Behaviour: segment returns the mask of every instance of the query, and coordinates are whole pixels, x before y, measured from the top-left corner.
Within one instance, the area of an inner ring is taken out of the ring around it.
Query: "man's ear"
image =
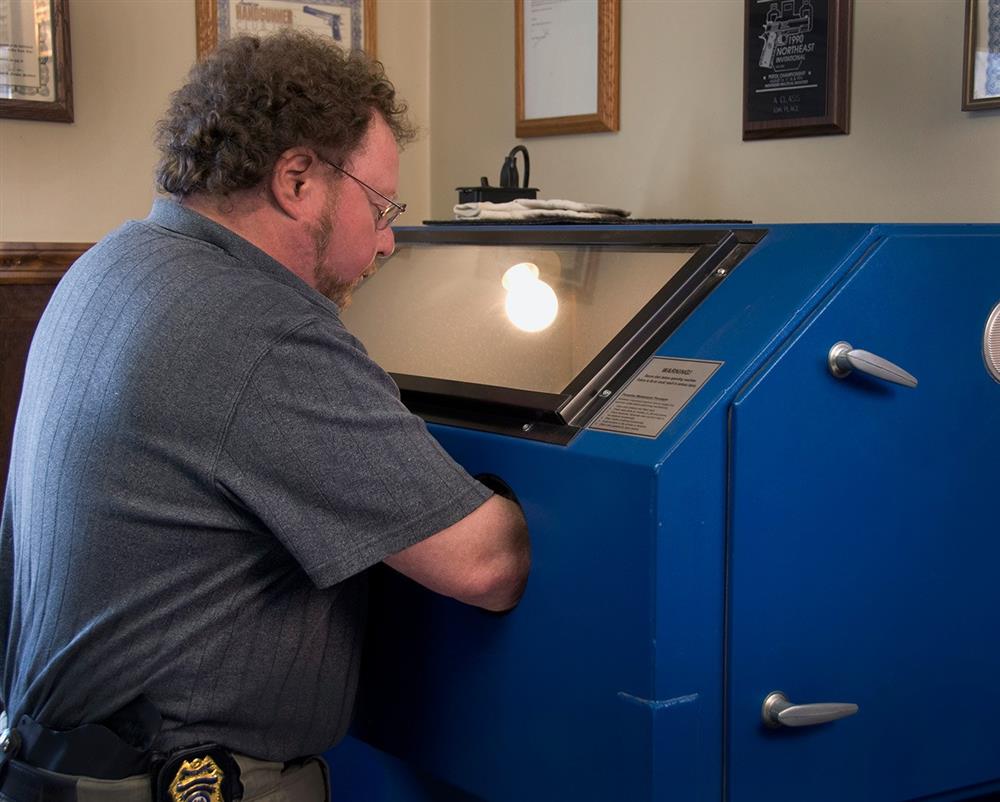
[[[279,156],[272,171],[270,182],[270,189],[277,205],[288,216],[297,220],[310,210],[320,196],[322,186],[318,172],[323,167],[314,152],[306,148],[295,147],[287,150]]]

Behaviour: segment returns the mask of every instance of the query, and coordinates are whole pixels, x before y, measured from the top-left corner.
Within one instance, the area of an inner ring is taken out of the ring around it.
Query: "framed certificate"
[[[965,28],[963,100],[962,109],[968,111],[1000,108],[1000,0],[967,0]]]
[[[264,35],[288,27],[311,31],[331,38],[347,50],[363,50],[374,58],[376,38],[375,0],[267,0],[196,0],[197,55],[199,59],[213,51],[220,41],[244,34]]]
[[[68,0],[0,0],[0,117],[73,123],[73,112]]]
[[[745,0],[745,14],[743,140],[849,133],[849,124],[852,0]]]
[[[619,82],[620,0],[514,0],[515,14],[516,96],[516,136],[523,137],[619,130]]]

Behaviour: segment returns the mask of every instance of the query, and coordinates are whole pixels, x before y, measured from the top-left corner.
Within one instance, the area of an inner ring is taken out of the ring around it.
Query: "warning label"
[[[707,382],[723,362],[655,357],[650,360],[591,423],[587,428],[645,437],[655,438]]]

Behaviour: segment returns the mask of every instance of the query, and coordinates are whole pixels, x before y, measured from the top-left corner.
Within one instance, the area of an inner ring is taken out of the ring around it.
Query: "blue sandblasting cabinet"
[[[398,253],[358,293],[344,320],[400,385],[403,402],[426,419],[433,434],[467,471],[503,478],[524,508],[533,539],[533,570],[523,602],[509,614],[492,615],[434,595],[386,569],[376,572],[359,706],[352,737],[329,754],[337,800],[542,802],[557,800],[839,802],[961,799],[1000,789],[1000,704],[998,464],[1000,453],[1000,226],[852,225],[747,226],[432,226],[397,231]]]

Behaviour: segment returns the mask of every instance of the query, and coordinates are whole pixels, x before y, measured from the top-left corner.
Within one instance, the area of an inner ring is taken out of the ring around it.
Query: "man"
[[[26,370],[0,532],[0,642],[5,642],[1,691],[11,727],[0,782],[0,798],[149,800],[151,784],[160,799],[325,799],[323,766],[309,758],[344,736],[356,687],[366,597],[365,570],[381,561],[435,591],[496,612],[513,607],[524,589],[530,557],[525,523],[517,505],[493,494],[455,464],[399,402],[397,390],[338,319],[354,288],[395,245],[389,224],[405,206],[397,202],[398,145],[411,136],[402,107],[378,64],[309,35],[233,39],[194,69],[160,124],[158,182],[175,200],[158,200],[146,221],[128,223],[95,246],[68,271],[38,326]]]

